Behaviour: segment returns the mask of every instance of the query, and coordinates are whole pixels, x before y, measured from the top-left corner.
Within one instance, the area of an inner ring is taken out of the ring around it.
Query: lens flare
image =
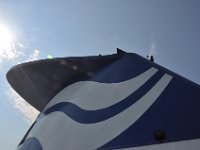
[[[9,49],[11,47],[13,40],[13,36],[10,30],[5,26],[0,26],[0,49]]]

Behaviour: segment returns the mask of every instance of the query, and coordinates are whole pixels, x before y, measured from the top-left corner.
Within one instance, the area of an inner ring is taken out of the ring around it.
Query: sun
[[[11,47],[13,40],[13,35],[11,31],[5,26],[0,25],[0,49],[9,49]]]

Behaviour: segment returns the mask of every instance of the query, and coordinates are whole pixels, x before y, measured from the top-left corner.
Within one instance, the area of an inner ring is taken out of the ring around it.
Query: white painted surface
[[[67,149],[72,150],[93,150],[101,146],[110,141],[120,134],[129,127],[133,124],[145,113],[161,94],[165,89],[169,83],[172,79],[172,76],[165,74],[148,92],[135,103],[131,106],[122,112],[115,116],[104,121],[98,123],[88,124],[82,124],[75,121],[70,118],[61,112],[54,112],[40,119],[35,125],[32,130],[32,135],[38,139],[41,143],[44,150],[56,150],[54,149],[65,150]],[[108,100],[104,101],[105,104],[94,103],[86,102],[87,106],[86,105],[82,106],[82,102],[77,101],[77,105],[88,108],[88,109],[99,108],[112,105],[117,102],[111,97],[112,101]],[[78,93],[76,96],[82,96],[78,99],[81,99],[86,95],[89,100],[91,95],[90,92],[83,92],[79,95]],[[56,101],[58,100],[55,98],[60,98],[63,100],[67,99],[63,93],[65,91],[61,91],[54,99]],[[93,91],[98,93],[101,92],[100,95],[102,96],[107,94],[107,90]],[[129,83],[130,82],[125,82],[128,84],[123,87],[129,87]],[[152,75],[157,71],[153,68],[154,72]],[[116,94],[117,90],[112,94]],[[65,90],[69,92],[71,90]]]
[[[95,110],[104,108],[119,102],[127,97],[138,89],[154,75],[159,70],[153,67],[136,77],[132,79],[125,81],[117,83],[100,83],[92,81],[83,81],[77,82],[67,87],[57,94],[49,103],[45,108],[45,110],[54,105],[61,102],[71,102],[75,104],[83,109],[88,110]]]

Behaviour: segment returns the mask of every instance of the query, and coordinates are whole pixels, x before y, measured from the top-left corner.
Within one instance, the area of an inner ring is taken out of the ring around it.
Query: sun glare
[[[5,26],[0,26],[0,49],[9,49],[10,48],[13,41],[13,36],[10,30]]]

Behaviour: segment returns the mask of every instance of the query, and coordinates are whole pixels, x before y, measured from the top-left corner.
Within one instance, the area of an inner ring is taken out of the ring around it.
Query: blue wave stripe
[[[199,110],[200,102],[199,95],[200,91],[199,87],[192,86],[192,84],[185,82],[181,79],[174,75],[173,82],[171,82],[162,94],[152,106],[142,117],[138,119],[136,123],[128,128],[122,133],[118,136],[104,145],[97,149],[100,150],[105,150],[105,149],[109,150],[121,147],[122,148],[134,147],[139,146],[149,145],[158,143],[154,137],[154,132],[159,129],[163,129],[166,133],[166,140],[164,140],[164,143],[169,142],[175,142],[179,141],[196,139],[200,139],[200,120],[199,120],[200,108]]]
[[[19,149],[20,150],[43,150],[42,146],[40,142],[37,138],[33,137],[29,137],[31,138],[26,139],[24,143],[18,147]]]
[[[68,102],[62,102],[55,105],[46,110],[43,114],[41,118],[53,112],[58,111],[62,112],[77,122],[82,123],[95,123],[103,121],[112,117],[118,114],[126,109],[132,105],[152,88],[157,82],[161,77],[164,74],[161,72],[159,72],[155,75],[149,80],[140,88],[135,92],[129,96],[125,99],[109,107],[103,109],[95,110],[86,110],[82,109],[78,106],[72,103]]]

